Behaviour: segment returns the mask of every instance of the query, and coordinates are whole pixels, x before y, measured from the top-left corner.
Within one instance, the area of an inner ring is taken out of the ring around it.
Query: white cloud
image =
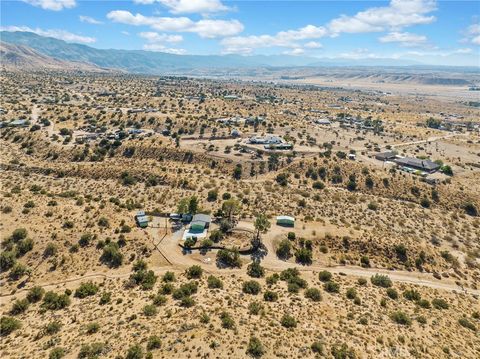
[[[138,35],[148,41],[148,42],[153,43],[158,43],[162,42],[175,43],[183,41],[183,37],[180,35],[175,35],[161,34],[154,32],[142,32]]]
[[[86,16],[80,15],[79,18],[81,22],[85,22],[86,23],[98,25],[102,24],[104,23],[100,21],[93,18],[89,16]]]
[[[35,29],[25,26],[9,26],[5,27],[1,27],[0,30],[3,31],[15,32],[16,31],[27,32],[31,32],[41,36],[50,37],[62,40],[69,42],[80,43],[92,43],[96,42],[96,38],[74,34],[64,30],[54,29],[42,30],[44,29],[36,28]]]
[[[475,45],[480,45],[480,24],[473,24],[469,26],[466,33],[467,36],[465,40],[466,42],[470,42]]]
[[[168,8],[170,12],[176,14],[195,13],[199,13],[203,14],[220,12],[229,10],[229,8],[223,4],[220,0],[134,0],[135,3],[142,4],[151,4],[157,2],[162,4]]]
[[[370,52],[368,49],[361,48],[363,49],[357,49],[350,52],[342,53],[336,56],[336,57],[346,59],[373,59],[382,58],[383,56]]]
[[[138,13],[134,15],[128,11],[120,10],[108,12],[107,18],[115,22],[138,26],[149,26],[158,31],[185,32],[197,33],[200,37],[207,38],[211,38],[228,36],[232,36],[241,32],[244,28],[242,23],[237,20],[218,20],[202,19],[198,21],[194,21],[186,17],[159,17],[145,16]]]
[[[314,41],[310,41],[305,44],[304,45],[305,48],[314,49],[322,48],[323,47],[322,44],[319,43]]]
[[[301,55],[305,53],[305,50],[301,48],[296,48],[291,50],[283,52],[283,54],[296,56]]]
[[[162,52],[180,55],[185,54],[186,54],[186,50],[185,49],[175,48],[169,48],[161,44],[153,43],[149,44],[145,44],[142,49],[149,51]]]
[[[423,35],[413,34],[415,33],[401,32],[392,32],[388,34],[379,38],[379,41],[383,43],[398,43],[403,46],[409,47],[413,47],[423,45],[427,42],[427,37]]]
[[[47,10],[59,11],[68,8],[72,8],[76,6],[76,1],[74,0],[21,0],[23,1],[34,6]]]
[[[328,28],[332,36],[336,36],[342,33],[353,33],[378,32],[388,30],[394,31],[409,26],[423,24],[428,24],[434,21],[436,17],[426,15],[436,9],[436,0],[391,0],[389,6],[383,7],[374,7],[358,13],[352,16],[343,15],[338,18],[334,19],[328,24]]]
[[[327,33],[325,28],[312,25],[308,25],[296,30],[281,31],[274,35],[257,35],[247,36],[227,37],[221,41],[225,53],[242,53],[240,54],[251,53],[256,48],[279,47],[298,48],[302,47],[297,42],[301,40],[320,38],[326,35]]]
[[[121,31],[122,34],[126,36],[129,36],[131,34],[129,32],[125,31]]]

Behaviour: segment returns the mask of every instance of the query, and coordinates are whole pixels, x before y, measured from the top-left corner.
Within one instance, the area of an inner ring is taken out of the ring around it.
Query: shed
[[[201,232],[210,227],[209,226],[211,221],[211,217],[209,215],[203,214],[197,214],[193,216],[190,226],[191,231],[197,232],[197,231]]]
[[[148,227],[148,217],[146,216],[144,211],[138,211],[135,217],[136,222],[139,227],[144,228]]]
[[[276,220],[277,225],[288,226],[293,227],[295,223],[295,218],[290,216],[278,216],[277,215]]]
[[[387,151],[389,152],[386,152],[375,154],[375,158],[380,161],[385,161],[393,159],[396,157],[396,153],[392,151]]]

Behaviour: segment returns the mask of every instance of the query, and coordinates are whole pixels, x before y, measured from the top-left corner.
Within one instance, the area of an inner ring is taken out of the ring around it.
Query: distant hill
[[[30,32],[10,32],[2,31],[0,35],[2,41],[14,44],[27,46],[42,54],[61,60],[89,63],[104,68],[118,69],[132,73],[162,74],[194,69],[207,69],[265,67],[324,66],[348,66],[363,65],[368,66],[393,65],[400,66],[418,64],[411,62],[406,63],[391,59],[364,60],[341,60],[329,59],[321,60],[317,58],[296,56],[280,55],[265,56],[215,55],[202,56],[198,55],[179,55],[157,52],[134,50],[97,49],[89,46],[67,42],[53,38],[40,36]]]
[[[21,45],[17,45],[0,41],[0,55],[2,60],[1,63],[2,67],[12,70],[22,69],[33,70],[49,69],[50,70],[66,70],[89,71],[106,71],[96,66],[96,65],[78,62],[68,61],[61,60],[41,53],[27,46]]]

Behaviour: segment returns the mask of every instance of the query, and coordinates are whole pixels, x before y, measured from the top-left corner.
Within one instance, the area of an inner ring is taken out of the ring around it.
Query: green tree
[[[237,200],[232,198],[227,200],[223,202],[222,206],[222,210],[226,217],[231,221],[233,217],[234,216],[239,212],[240,208],[240,202]]]
[[[271,226],[271,224],[266,215],[262,213],[257,216],[255,220],[254,225],[256,232],[255,236],[255,240],[259,245],[260,241],[260,235],[261,233],[265,233],[268,231]]]

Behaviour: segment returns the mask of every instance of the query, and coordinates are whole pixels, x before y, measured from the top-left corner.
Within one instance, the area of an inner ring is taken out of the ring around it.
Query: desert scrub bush
[[[246,350],[247,355],[252,356],[250,357],[258,358],[264,355],[265,351],[264,347],[261,342],[257,337],[252,336],[249,340],[247,347],[247,352]]]
[[[79,284],[81,285],[76,290],[74,296],[81,299],[86,298],[86,297],[95,295],[98,291],[99,289],[97,285],[92,282],[87,282]]]
[[[177,279],[175,279],[175,274],[172,272],[168,271],[163,275],[162,280],[164,282],[173,282]]]
[[[229,313],[224,311],[220,314],[221,324],[224,329],[233,329],[235,326],[235,322]]]
[[[65,349],[60,347],[55,347],[57,348],[52,349],[49,354],[49,359],[58,359],[63,358],[66,354]]]
[[[27,299],[19,299],[14,302],[10,311],[10,314],[15,315],[17,315],[23,313],[27,310],[30,303]]]
[[[188,308],[189,307],[191,307],[195,305],[195,301],[192,297],[188,296],[185,296],[181,298],[180,302],[180,306]]]
[[[157,277],[152,270],[140,270],[130,275],[129,282],[129,284],[133,286],[135,285],[139,285],[142,289],[143,290],[151,290],[154,286],[157,280]]]
[[[429,309],[431,308],[431,304],[430,301],[429,301],[425,299],[421,299],[417,301],[417,305],[425,309]]]
[[[357,284],[361,286],[366,286],[368,282],[367,281],[365,278],[360,278],[357,280]]]
[[[141,359],[144,357],[144,353],[143,349],[139,344],[135,344],[129,348],[126,354],[125,359]]]
[[[87,334],[93,334],[98,332],[100,328],[100,326],[97,322],[93,322],[86,325],[85,330]]]
[[[282,326],[289,329],[290,328],[294,328],[297,326],[297,322],[295,318],[293,316],[286,314],[281,318],[281,322],[280,320]]]
[[[5,272],[12,268],[16,263],[16,253],[13,251],[2,251],[0,254],[0,272]]]
[[[157,313],[158,312],[156,306],[154,305],[145,305],[143,308],[143,312],[145,316],[150,317],[155,316]]]
[[[280,276],[276,273],[274,273],[266,278],[266,284],[270,286],[274,285],[275,284],[280,280]]]
[[[200,322],[204,324],[208,324],[210,321],[210,317],[206,312],[202,312],[202,314],[200,316]]]
[[[338,343],[337,343],[333,345],[331,349],[331,353],[334,359],[355,359],[356,357],[355,351],[347,346],[347,344],[343,343],[342,344]]]
[[[103,292],[100,299],[99,304],[101,305],[105,305],[110,303],[111,301],[111,292]]]
[[[330,293],[338,293],[340,287],[338,283],[331,281],[329,281],[324,283],[324,290]]]
[[[158,294],[153,298],[153,304],[156,306],[160,306],[164,305],[167,301],[167,299],[164,295]]]
[[[264,305],[259,302],[256,301],[252,302],[251,302],[248,307],[249,313],[253,315],[259,315],[261,311],[262,312],[264,307],[262,306]]]
[[[0,335],[3,336],[7,336],[12,333],[12,332],[21,328],[21,322],[18,320],[14,318],[6,316],[2,316],[0,320]]]
[[[13,231],[11,237],[9,238],[15,242],[17,242],[28,237],[28,231],[24,228],[18,228]]]
[[[277,256],[282,259],[287,259],[291,257],[292,256],[291,252],[292,248],[292,246],[289,240],[287,239],[283,239],[279,244],[277,249],[276,252]]]
[[[56,310],[63,309],[70,305],[71,301],[68,295],[66,294],[58,294],[54,292],[50,291],[45,293],[43,300],[42,307],[46,309],[52,310]]]
[[[295,252],[295,256],[296,262],[297,262],[304,265],[310,265],[312,262],[312,255],[313,257],[312,251],[306,248],[300,248]]]
[[[268,290],[264,292],[264,300],[270,302],[274,302],[278,300],[278,294],[275,292]]]
[[[476,331],[476,327],[474,323],[473,323],[468,319],[464,317],[463,317],[458,320],[458,323],[463,327],[473,331]]]
[[[418,291],[413,289],[408,289],[410,290],[405,290],[403,293],[403,297],[408,300],[413,301],[418,301],[421,299],[421,295]]]
[[[216,260],[221,263],[227,266],[232,267],[236,267],[241,268],[242,264],[238,250],[230,250],[222,249],[217,252]]]
[[[386,292],[388,297],[394,300],[398,299],[398,292],[393,288],[387,288]]]
[[[319,302],[322,299],[320,290],[316,288],[310,288],[306,289],[304,294],[306,298],[307,298],[315,302]]]
[[[346,296],[347,298],[352,300],[356,298],[357,297],[357,293],[356,289],[352,287],[353,288],[348,288],[346,292]]]
[[[46,245],[43,255],[46,258],[56,255],[58,251],[58,249],[57,245],[51,242]]]
[[[168,282],[169,283],[166,283],[162,284],[159,290],[159,294],[168,295],[173,293],[174,289],[174,288],[173,284]]]
[[[57,321],[53,321],[49,323],[43,328],[43,332],[48,335],[51,335],[57,333],[61,330],[62,326],[63,325],[59,322]]]
[[[411,325],[411,320],[407,314],[401,311],[396,311],[390,314],[390,318],[396,323],[402,325],[408,326]]]
[[[81,346],[78,356],[78,359],[90,359],[97,358],[106,352],[106,345],[103,343],[97,342],[96,342],[89,344],[85,344]]]
[[[111,267],[119,267],[123,262],[123,255],[120,250],[118,244],[114,242],[110,242],[103,247],[103,252],[100,258],[101,261]]]
[[[203,272],[203,269],[198,265],[194,265],[190,267],[189,267],[186,272],[186,275],[188,279],[198,279],[202,276]]]
[[[332,278],[332,274],[329,272],[324,270],[324,271],[319,272],[319,274],[318,276],[320,281],[325,282],[327,282],[331,280]]]
[[[249,294],[256,295],[261,291],[261,287],[259,283],[257,281],[251,280],[252,281],[247,281],[243,283],[242,290],[244,293]]]
[[[385,288],[388,288],[392,286],[393,284],[391,280],[388,276],[379,274],[376,274],[371,277],[371,282],[373,285]]]
[[[223,289],[223,282],[218,278],[212,275],[211,275],[207,278],[208,288],[213,289]]]
[[[432,306],[436,309],[448,309],[449,307],[449,305],[444,299],[440,298],[436,298],[432,300]]]
[[[312,352],[316,353],[317,354],[323,354],[323,344],[321,342],[315,341],[316,342],[312,343],[310,349],[311,347]]]
[[[30,269],[26,266],[18,262],[14,264],[14,265],[11,269],[9,275],[10,279],[13,280],[17,280],[19,279],[30,272]]]
[[[158,336],[154,335],[148,338],[146,347],[148,351],[149,350],[153,350],[161,348],[161,340]]]
[[[265,274],[265,269],[261,266],[259,261],[257,260],[255,260],[247,266],[247,274],[251,277],[256,278],[260,278],[264,276]]]
[[[180,300],[184,297],[189,296],[196,293],[198,289],[198,283],[194,281],[190,281],[190,282],[183,284],[177,289],[174,291],[172,295],[174,299],[179,300]]]

